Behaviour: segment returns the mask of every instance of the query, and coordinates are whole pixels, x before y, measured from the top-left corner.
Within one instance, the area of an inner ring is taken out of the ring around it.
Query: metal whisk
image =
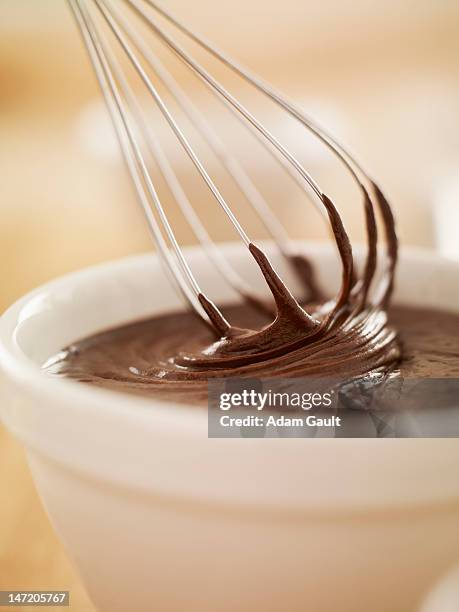
[[[249,287],[222,254],[207,232],[152,128],[150,121],[129,83],[124,66],[117,58],[112,41],[116,41],[216,201],[247,247],[251,249],[252,241],[212,178],[159,92],[158,84],[166,89],[191,122],[204,137],[213,152],[221,162],[266,228],[281,252],[308,285],[312,297],[317,297],[318,292],[307,258],[293,250],[288,235],[244,167],[229,151],[207,119],[133,24],[133,14],[154,33],[157,39],[197,76],[252,133],[325,215],[331,225],[342,263],[342,286],[331,308],[331,314],[337,315],[354,297],[353,310],[363,310],[368,305],[370,288],[377,265],[377,229],[375,208],[379,209],[385,232],[387,247],[386,270],[371,304],[385,306],[391,294],[397,254],[397,244],[390,207],[380,190],[351,155],[329,134],[301,110],[264,82],[179,21],[165,9],[152,0],[68,0],[80,29],[108,107],[136,192],[161,258],[172,281],[193,310],[224,336],[230,326],[216,305],[204,295],[184,256],[152,178],[146,155],[151,155],[192,230],[214,264],[230,285],[245,298],[254,301]],[[336,207],[309,173],[292,153],[196,59],[167,32],[163,25],[164,21],[190,39],[285,111],[329,148],[349,172],[362,193],[368,244],[366,260],[361,278],[356,278],[349,240]],[[109,43],[100,24],[105,24],[111,35]],[[148,76],[151,69],[154,77]]]

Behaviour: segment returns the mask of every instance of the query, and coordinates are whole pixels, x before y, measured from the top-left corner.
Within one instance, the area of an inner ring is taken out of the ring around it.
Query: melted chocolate
[[[225,314],[203,294],[196,296],[208,319],[207,327],[193,314],[179,314],[162,317],[96,336],[63,352],[62,359],[56,358],[48,370],[94,382],[103,380],[151,388],[188,389],[194,385],[200,388],[209,378],[235,376],[358,376],[377,370],[388,373],[402,357],[396,333],[388,324],[387,309],[393,287],[398,248],[393,216],[387,201],[377,186],[370,182],[371,195],[361,183],[367,235],[367,255],[361,279],[355,270],[351,245],[340,216],[333,202],[323,193],[320,198],[328,217],[342,267],[341,287],[335,298],[325,301],[315,279],[314,269],[303,254],[290,254],[289,261],[306,288],[309,298],[316,301],[302,307],[276,273],[264,252],[251,242],[248,249],[264,276],[274,300],[274,309],[271,322],[266,316],[273,308],[250,295],[245,295],[245,309],[227,308]],[[384,229],[387,247],[386,264],[374,298],[369,297],[377,266],[377,246],[378,236],[375,207],[379,210]]]
[[[459,341],[457,337],[459,315],[437,310],[408,307],[395,307],[389,311],[389,323],[400,330],[400,339],[403,346],[403,360],[397,363],[400,352],[394,336],[379,313],[362,319],[361,325],[367,329],[370,336],[367,341],[360,328],[344,332],[339,329],[329,336],[319,338],[294,350],[288,350],[270,359],[262,360],[255,350],[254,358],[247,363],[235,364],[233,355],[221,357],[224,351],[216,349],[212,343],[213,335],[211,330],[200,322],[192,313],[183,312],[166,314],[124,326],[95,335],[71,346],[56,357],[47,367],[47,371],[98,385],[153,396],[159,395],[164,399],[187,402],[203,402],[207,396],[207,379],[213,377],[235,376],[286,377],[332,375],[337,378],[347,379],[373,371],[391,371],[405,377],[459,378]],[[268,322],[267,315],[246,305],[235,305],[223,309],[224,315],[242,328],[260,328]],[[201,355],[210,346],[220,354],[218,358],[207,354],[203,363],[189,365],[182,355]],[[178,366],[177,361],[187,364]]]

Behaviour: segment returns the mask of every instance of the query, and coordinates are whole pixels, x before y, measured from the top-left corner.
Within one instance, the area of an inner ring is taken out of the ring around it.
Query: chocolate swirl
[[[387,245],[383,272],[377,284],[375,278],[378,261],[376,216],[372,200],[366,189],[361,185],[367,232],[367,251],[361,275],[355,269],[351,245],[340,216],[333,202],[326,195],[322,197],[339,255],[342,269],[340,289],[333,299],[319,299],[320,292],[311,263],[304,256],[292,255],[292,265],[301,278],[314,302],[300,304],[279,277],[262,249],[251,242],[249,250],[264,277],[273,296],[274,309],[252,296],[246,296],[245,306],[226,309],[230,320],[234,314],[241,324],[231,323],[206,296],[200,294],[199,299],[211,322],[208,327],[192,313],[169,315],[160,319],[143,322],[98,335],[66,350],[48,366],[48,370],[92,382],[115,381],[127,387],[187,393],[204,389],[206,381],[213,377],[258,377],[341,376],[347,378],[390,371],[400,358],[401,354],[396,332],[388,323],[387,311],[393,289],[397,255],[397,240],[390,206],[378,187],[372,183],[373,194],[383,226]]]
[[[389,204],[378,187],[371,183],[383,223],[387,245],[387,260],[385,269],[376,291],[377,298],[370,302],[369,295],[377,266],[377,226],[373,203],[366,189],[360,184],[363,195],[367,235],[367,253],[362,278],[356,277],[351,245],[340,216],[332,201],[322,193],[322,201],[326,209],[342,265],[341,287],[336,297],[309,310],[299,304],[276,273],[263,251],[254,244],[249,245],[250,252],[263,273],[275,303],[275,319],[261,330],[243,329],[232,326],[206,297],[201,295],[200,300],[219,334],[220,338],[197,354],[182,353],[170,359],[168,366],[160,370],[161,380],[201,380],[213,377],[261,375],[274,376],[290,376],[325,375],[340,373],[351,375],[365,374],[373,370],[391,368],[401,355],[395,331],[388,326],[387,309],[393,288],[398,246],[394,221]],[[310,287],[316,295],[318,287],[312,274]]]

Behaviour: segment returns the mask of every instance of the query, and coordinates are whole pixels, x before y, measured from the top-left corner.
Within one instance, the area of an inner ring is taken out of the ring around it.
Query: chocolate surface
[[[215,358],[207,354],[202,356],[204,363],[189,365],[184,355],[196,356],[213,346],[214,333],[190,312],[170,313],[103,332],[74,344],[54,358],[47,366],[47,371],[90,383],[124,391],[144,394],[174,401],[195,402],[205,401],[207,394],[207,379],[211,377],[238,376],[285,377],[333,375],[338,378],[350,378],[373,370],[397,373],[404,377],[459,378],[459,315],[432,309],[408,307],[394,307],[389,310],[389,326],[378,313],[375,321],[363,321],[378,339],[376,343],[370,338],[362,345],[362,335],[355,331],[344,332],[338,328],[334,334],[277,355],[261,362],[256,351],[252,360],[238,365],[221,356]],[[261,328],[270,322],[267,315],[247,305],[234,305],[223,309],[224,316],[240,328]],[[404,358],[399,360],[400,350],[393,336],[392,326],[398,329]],[[176,365],[183,362],[188,365]]]

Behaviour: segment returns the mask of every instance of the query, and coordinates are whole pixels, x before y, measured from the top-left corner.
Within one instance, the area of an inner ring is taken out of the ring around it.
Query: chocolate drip
[[[303,302],[318,302],[324,299],[323,293],[318,285],[314,268],[312,264],[304,255],[298,254],[289,255],[289,260],[299,279],[306,288],[307,290],[306,295]]]
[[[388,262],[385,274],[382,295],[380,301],[382,307],[387,308],[393,291],[395,272],[398,256],[398,241],[395,226],[395,220],[390,205],[376,183],[372,182],[372,185],[383,221],[387,245],[387,250]]]
[[[362,287],[360,291],[359,302],[359,308],[363,310],[366,304],[370,287],[376,270],[377,260],[377,241],[378,237],[376,221],[373,205],[365,188],[361,185],[364,201],[364,207],[367,236],[367,257],[362,280]]]

